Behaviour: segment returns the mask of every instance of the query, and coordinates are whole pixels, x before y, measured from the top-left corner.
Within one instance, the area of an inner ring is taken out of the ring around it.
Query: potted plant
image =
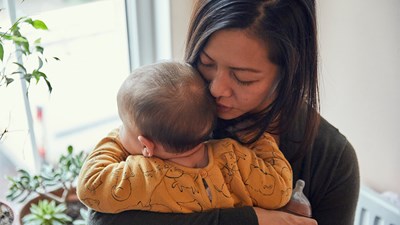
[[[32,204],[30,208],[31,213],[27,215],[22,218],[22,224],[27,225],[32,225],[36,224],[45,225],[62,224],[66,224],[72,221],[72,218],[65,213],[66,209],[67,209],[65,204],[60,204],[56,205],[55,201],[49,201],[46,199],[42,200],[39,200],[38,204]]]
[[[16,201],[24,204],[20,213],[20,224],[70,224],[83,225],[85,217],[87,217],[87,209],[77,198],[75,192],[75,181],[86,156],[83,151],[76,154],[74,154],[72,146],[68,146],[66,155],[61,155],[57,164],[44,165],[38,174],[32,174],[25,170],[18,170],[17,175],[12,177],[8,177],[10,183],[7,199],[11,201]],[[35,20],[28,17],[23,17],[18,19],[8,28],[0,25],[0,88],[9,86],[17,79],[21,79],[25,81],[28,87],[25,98],[28,98],[28,91],[29,87],[32,82],[37,83],[41,81],[45,82],[50,93],[53,89],[43,68],[48,61],[44,54],[44,48],[41,44],[41,37],[34,40],[29,39],[23,33],[27,30],[48,30],[46,24],[40,20]],[[1,126],[0,129],[0,142],[8,133],[10,128]],[[52,58],[59,60],[56,56]],[[31,126],[29,130],[33,130]]]
[[[18,170],[18,174],[13,177],[8,177],[10,184],[7,199],[11,201],[16,201],[25,203],[22,208],[20,214],[20,220],[21,224],[72,224],[73,221],[82,219],[86,212],[86,208],[78,199],[75,192],[75,183],[86,156],[86,154],[82,151],[76,154],[74,154],[72,145],[67,148],[67,154],[62,154],[59,159],[57,164],[49,164],[44,166],[39,174],[32,174],[25,170]]]

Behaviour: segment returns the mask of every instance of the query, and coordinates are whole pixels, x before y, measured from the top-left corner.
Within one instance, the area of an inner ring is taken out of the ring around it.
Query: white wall
[[[321,104],[321,110],[323,115],[346,135],[355,148],[357,152],[361,169],[362,182],[378,191],[392,190],[400,193],[400,0],[384,0],[380,1],[370,0],[318,0],[317,5],[320,42]]]
[[[170,0],[171,6],[171,19],[172,41],[172,59],[182,60],[184,56],[184,52],[186,37],[187,32],[191,13],[194,1],[192,0]]]

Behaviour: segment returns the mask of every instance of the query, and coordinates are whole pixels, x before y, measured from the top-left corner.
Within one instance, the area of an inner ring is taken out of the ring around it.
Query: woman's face
[[[278,73],[278,67],[268,59],[268,49],[261,41],[248,35],[245,31],[236,29],[218,31],[212,35],[201,53],[197,67],[202,75],[209,83],[210,92],[216,99],[218,114],[219,117],[226,120],[236,118],[248,112],[254,113],[265,109],[273,100],[275,96],[275,91]]]

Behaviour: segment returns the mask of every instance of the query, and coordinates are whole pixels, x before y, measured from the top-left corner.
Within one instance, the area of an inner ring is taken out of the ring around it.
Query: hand
[[[268,210],[257,207],[253,207],[255,211],[258,218],[259,225],[318,225],[317,221],[313,219],[304,217],[298,216],[280,211],[272,210]]]

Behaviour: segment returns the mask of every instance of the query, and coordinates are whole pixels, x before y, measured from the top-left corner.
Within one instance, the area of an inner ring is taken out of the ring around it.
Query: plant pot
[[[10,206],[2,202],[0,202],[0,224],[3,225],[12,225],[12,223],[14,220],[14,215],[13,211]]]
[[[76,194],[76,190],[74,187],[67,196],[66,201],[67,209],[66,214],[70,216],[71,217],[73,221],[79,218],[80,216],[80,209],[85,207],[79,200]],[[19,223],[23,225],[22,218],[30,213],[30,208],[32,204],[38,204],[39,201],[42,200],[46,199],[50,201],[52,200],[51,198],[44,196],[39,196],[30,200],[22,206],[19,216]],[[62,187],[51,192],[53,194],[58,196],[62,196],[63,191]]]

